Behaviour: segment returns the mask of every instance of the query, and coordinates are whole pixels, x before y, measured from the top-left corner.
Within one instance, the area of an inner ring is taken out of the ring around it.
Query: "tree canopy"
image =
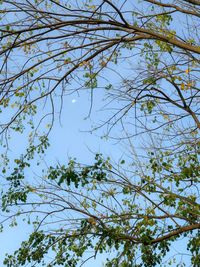
[[[200,79],[200,35],[199,31],[200,9],[200,1],[196,0],[146,0],[142,1],[116,0],[85,0],[81,1],[47,0],[22,0],[12,1],[0,0],[0,117],[2,190],[1,195],[1,221],[2,229],[9,222],[13,228],[17,226],[18,219],[22,218],[32,225],[32,232],[13,255],[6,255],[4,266],[83,266],[90,259],[101,253],[109,255],[105,262],[105,267],[186,266],[185,258],[189,259],[192,266],[200,266],[199,247],[200,242],[199,201],[199,191],[198,184],[200,173],[199,159],[200,151]],[[51,144],[49,138],[54,125],[62,116],[62,111],[68,95],[87,91],[90,95],[90,106],[88,110],[88,118],[92,115],[96,98],[100,90],[104,98],[99,100],[104,111],[102,118],[91,128],[91,133],[103,128],[106,132],[105,137],[126,145],[125,150],[126,155],[117,162],[97,152],[93,164],[87,165],[70,158],[68,164],[52,163],[43,170],[41,176],[36,179],[29,169],[39,157],[45,157]],[[22,154],[13,156],[8,147],[17,134],[22,134],[26,147]],[[181,251],[180,256],[172,254],[172,245],[181,241],[186,243],[187,251]],[[88,251],[94,252],[88,257]]]

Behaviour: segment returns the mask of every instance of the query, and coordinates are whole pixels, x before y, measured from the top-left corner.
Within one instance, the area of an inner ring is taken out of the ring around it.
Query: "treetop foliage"
[[[200,127],[200,45],[199,23],[200,15],[200,1],[196,0],[146,0],[142,1],[96,0],[71,1],[57,0],[22,0],[12,1],[0,0],[0,130],[2,149],[1,159],[2,183],[1,201],[2,229],[8,221],[12,227],[17,226],[18,218],[22,218],[31,225],[33,230],[29,237],[13,255],[6,255],[4,266],[83,266],[91,258],[95,258],[98,253],[111,253],[104,265],[108,267],[170,266],[186,266],[184,250],[173,256],[172,245],[178,244],[182,238],[186,244],[191,265],[195,267],[200,266],[199,249],[199,191],[198,184],[200,173],[199,161],[200,147],[199,131]],[[68,164],[51,164],[44,169],[40,177],[29,179],[31,167],[39,156],[44,158],[50,145],[49,137],[54,125],[61,117],[67,96],[73,93],[88,92],[91,98],[88,117],[92,116],[96,97],[100,89],[103,96],[102,107],[105,116],[90,130],[106,129],[106,138],[112,138],[127,145],[126,156],[117,162],[98,153],[92,165],[79,164],[76,159],[69,159]],[[27,145],[24,152],[13,159],[9,149],[10,142],[16,135],[21,133]],[[90,257],[87,251],[93,251]]]

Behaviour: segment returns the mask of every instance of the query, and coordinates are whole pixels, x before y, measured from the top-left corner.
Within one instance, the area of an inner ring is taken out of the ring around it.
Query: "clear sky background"
[[[91,100],[89,91],[83,92],[79,95],[75,93],[64,98],[64,102],[61,120],[62,126],[56,118],[54,127],[50,135],[50,142],[51,146],[48,148],[45,160],[49,166],[57,163],[55,162],[67,163],[69,157],[76,157],[79,162],[87,164],[93,162],[94,154],[100,152],[106,157],[107,155],[117,162],[126,152],[126,147],[111,139],[100,138],[105,134],[106,129],[104,128],[92,133],[89,132],[94,124],[93,122],[97,122],[107,117],[107,111],[100,111],[100,110],[104,103],[103,98],[104,92],[98,89],[94,94],[93,107],[91,118],[85,119],[87,116],[90,108]],[[0,233],[0,266],[3,266],[3,259],[6,252],[10,253],[19,248],[21,242],[27,238],[32,228],[19,219],[19,226],[12,228],[7,225],[2,233]],[[12,155],[14,156],[24,152],[25,144],[23,136],[15,135],[13,139],[10,142],[10,147]],[[88,267],[93,266],[98,267],[102,266],[104,255],[99,255],[95,261],[91,260],[83,266]],[[178,250],[185,250],[185,245],[181,241],[174,244],[174,253]],[[110,82],[118,83],[117,77],[111,72],[107,72]],[[129,70],[125,61],[124,64],[120,64],[120,73],[125,73]],[[39,165],[38,170],[34,167],[30,167],[30,176],[31,172],[40,173]],[[134,58],[133,66],[137,62],[137,58]],[[41,112],[46,112],[45,110],[41,110]],[[116,132],[120,128],[116,128]]]
[[[69,157],[76,157],[79,162],[85,163],[89,163],[93,162],[95,152],[101,152],[104,156],[108,156],[117,161],[123,156],[126,149],[127,148],[109,139],[101,139],[100,137],[106,131],[103,128],[98,131],[91,134],[88,132],[91,128],[92,123],[90,119],[84,120],[88,113],[90,102],[90,98],[88,92],[84,92],[81,96],[73,95],[66,97],[64,107],[62,113],[62,127],[57,121],[50,135],[50,141],[51,145],[47,151],[47,155],[44,157],[48,165],[55,164],[58,162],[62,163],[67,162]],[[10,227],[7,225],[4,229],[3,233],[0,233],[0,266],[3,266],[3,260],[6,253],[12,253],[17,249],[18,249],[22,241],[26,239],[33,228],[21,220],[19,220],[19,225],[16,227]],[[23,152],[24,146],[23,137],[19,135],[18,137],[13,139],[11,143],[11,150],[14,155]],[[83,266],[88,267],[93,266],[98,267],[102,267],[104,260],[108,256],[106,253],[102,255],[97,255],[95,260],[91,259]],[[100,109],[102,102],[97,100],[102,98],[102,95],[100,91],[96,96],[94,102],[94,108],[92,116],[98,118],[99,114],[98,110]],[[182,241],[174,243],[171,255],[185,250],[185,245]],[[38,170],[34,168],[30,168],[30,176],[32,172],[36,173],[40,173],[40,167],[39,165]],[[183,260],[184,262],[189,265],[189,258]]]
[[[93,162],[95,153],[101,152],[105,155],[117,160],[122,156],[123,152],[122,146],[116,145],[114,141],[102,139],[100,137],[104,131],[103,129],[91,134],[88,130],[91,130],[91,119],[84,120],[87,117],[90,105],[90,94],[87,91],[79,96],[75,94],[65,98],[62,114],[62,126],[57,120],[50,135],[50,141],[51,145],[47,151],[47,155],[44,157],[48,165],[55,164],[58,162],[62,163],[67,162],[69,157],[76,157],[79,162],[85,163],[89,163]],[[0,266],[3,266],[3,260],[6,253],[12,253],[17,249],[18,249],[22,241],[26,239],[32,228],[20,219],[18,226],[13,228],[8,225],[5,227],[3,233],[0,233]],[[20,135],[16,135],[10,142],[10,148],[13,156],[23,152],[25,146],[24,143],[24,137]],[[103,96],[99,91],[95,97],[94,104],[94,108],[92,116],[97,118],[100,114],[96,111],[101,108],[102,102],[97,100]],[[95,261],[95,266],[98,267],[102,266],[103,258],[105,256],[99,255]],[[30,176],[31,172],[40,173],[40,165],[38,169],[30,168]],[[84,265],[84,266],[88,267],[94,264],[93,259]]]

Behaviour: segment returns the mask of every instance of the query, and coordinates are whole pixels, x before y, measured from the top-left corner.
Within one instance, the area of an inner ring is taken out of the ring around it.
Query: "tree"
[[[199,56],[200,52],[198,27],[200,15],[200,2],[196,0],[164,1],[145,0],[141,1],[42,1],[16,1],[12,2],[2,0],[1,5],[1,72],[0,76],[2,121],[1,126],[2,143],[6,150],[2,155],[3,160],[2,171],[4,178],[7,183],[2,192],[2,202],[1,206],[4,217],[2,225],[11,219],[14,226],[18,217],[25,217],[35,228],[30,236],[12,256],[7,255],[4,264],[8,266],[22,266],[26,264],[33,266],[77,266],[85,263],[85,252],[94,250],[93,258],[99,253],[113,251],[112,257],[106,260],[106,266],[163,266],[173,264],[172,260],[164,262],[173,243],[182,238],[187,244],[192,266],[199,266],[199,199],[198,183],[200,170],[199,165],[200,142],[199,135],[200,125],[199,114]],[[61,114],[66,95],[85,89],[91,93],[91,106],[88,114],[91,115],[96,88],[104,88],[109,109],[103,123],[96,125],[93,130],[106,126],[108,137],[127,142],[132,160],[131,164],[125,159],[120,160],[117,164],[99,154],[96,155],[94,164],[87,166],[70,159],[67,166],[60,164],[48,167],[41,178],[34,182],[28,182],[26,171],[38,155],[48,150],[49,142],[48,137],[55,121],[57,110]],[[13,137],[15,131],[25,135],[30,131],[27,149],[24,154],[14,159],[16,166],[13,170],[9,169],[9,138]],[[121,83],[115,84],[108,74],[112,71],[115,77],[121,77]],[[41,116],[41,103],[45,104],[46,114]],[[136,141],[143,145],[143,149],[138,151],[135,147]],[[175,257],[177,266],[185,266],[184,262]],[[48,128],[45,133],[44,122],[48,117]],[[56,101],[59,95],[61,104]],[[48,260],[49,252],[52,260]]]

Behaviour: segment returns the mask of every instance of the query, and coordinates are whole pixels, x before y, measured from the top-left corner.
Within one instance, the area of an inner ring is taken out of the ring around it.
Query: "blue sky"
[[[51,145],[49,148],[45,157],[45,161],[50,165],[54,165],[58,162],[63,163],[67,162],[69,157],[76,157],[78,161],[85,163],[89,163],[93,162],[95,153],[100,152],[106,156],[110,156],[114,159],[120,158],[122,154],[122,147],[116,146],[113,141],[109,140],[101,139],[102,130],[100,130],[96,133],[87,132],[91,129],[91,123],[90,119],[85,120],[85,118],[88,114],[90,99],[88,92],[84,92],[81,96],[75,95],[66,97],[64,107],[62,113],[62,127],[57,120],[50,135],[50,141]],[[0,234],[0,242],[1,246],[0,253],[0,266],[2,266],[5,253],[10,253],[19,248],[21,242],[27,238],[32,228],[20,219],[18,226],[13,228],[8,225],[5,227],[3,233]],[[24,137],[20,135],[16,135],[15,138],[10,140],[10,147],[12,156],[22,153],[25,147],[24,144]],[[95,267],[101,267],[104,256],[98,255],[95,261]],[[98,117],[97,110],[101,107],[96,105],[93,111],[93,117]],[[37,169],[33,168],[30,168],[30,176],[31,172],[40,173],[40,167]],[[83,265],[87,267],[91,266],[92,260]],[[99,93],[98,97],[102,97],[101,93]]]
[[[68,161],[68,157],[76,157],[79,162],[86,163],[91,163],[94,158],[94,153],[99,152],[116,160],[118,160],[122,155],[124,158],[124,150],[122,145],[117,144],[113,141],[109,139],[107,140],[99,138],[104,131],[103,128],[91,134],[87,131],[91,128],[91,123],[90,119],[84,120],[84,119],[88,113],[88,109],[90,102],[87,91],[80,97],[74,95],[66,97],[64,107],[62,113],[62,127],[57,121],[50,135],[51,146],[49,148],[45,157],[45,161],[50,165],[58,162],[63,163]],[[31,227],[21,220],[20,219],[17,227],[11,228],[7,225],[4,230],[0,235],[1,252],[0,253],[0,266],[3,266],[3,260],[5,253],[10,253],[19,248],[21,242],[26,239],[31,231]],[[11,140],[11,148],[14,154],[17,154],[22,152],[24,148],[23,137],[19,135],[17,139],[15,137],[14,144]],[[102,255],[98,255],[95,260],[91,259],[83,266],[88,267],[93,266],[98,267],[102,267],[104,260],[110,255],[104,254]],[[176,253],[177,250],[181,251],[185,250],[185,245],[181,241],[174,244],[173,247],[172,254]],[[94,117],[100,116],[97,111],[100,107],[94,105],[93,116]],[[31,172],[40,173],[40,166],[38,169],[30,168]],[[98,98],[102,97],[101,93],[99,93]]]
[[[105,119],[108,115],[106,110],[102,111],[99,111],[105,102],[103,99],[103,92],[98,89],[94,96],[93,108],[91,118],[85,119],[87,117],[90,107],[90,95],[89,91],[81,92],[80,95],[75,93],[71,95],[65,96],[61,119],[62,125],[59,124],[58,115],[56,118],[54,127],[50,135],[50,141],[51,145],[44,160],[51,166],[57,162],[64,163],[68,161],[68,157],[76,157],[78,161],[85,163],[89,163],[93,161],[94,155],[95,153],[99,152],[103,153],[105,157],[108,156],[117,161],[122,155],[123,157],[126,149],[127,148],[111,139],[100,138],[106,133],[106,128],[102,128],[95,132],[91,133],[89,132],[94,125],[94,122],[100,122],[102,118]],[[19,226],[20,227],[14,228],[5,227],[5,231],[0,236],[1,249],[0,258],[0,266],[2,262],[5,252],[12,253],[28,235],[31,229],[24,222],[20,221]],[[15,134],[13,139],[10,142],[10,146],[12,157],[23,152],[26,144],[24,137],[19,135]],[[110,81],[117,83],[118,81],[116,77],[113,73],[108,71],[107,74]],[[126,73],[128,70],[126,63],[120,65],[120,73]],[[103,256],[99,256],[95,262],[95,266],[98,267],[102,266],[102,260]],[[37,173],[41,173],[39,168],[30,167],[30,171]],[[176,246],[182,250],[185,245],[180,243]],[[116,127],[115,131],[119,136],[121,133],[118,127]],[[94,264],[90,261],[84,266],[88,267]],[[135,57],[133,66],[137,62],[137,57]],[[46,112],[46,110],[39,109],[39,112]]]

